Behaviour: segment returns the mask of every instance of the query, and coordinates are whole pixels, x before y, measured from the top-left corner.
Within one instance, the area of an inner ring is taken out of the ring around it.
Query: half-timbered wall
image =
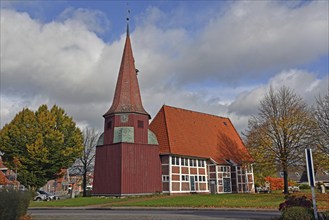
[[[246,166],[240,166],[218,165],[208,160],[176,156],[168,155],[161,155],[162,171],[162,183],[163,193],[188,193],[195,192],[212,193],[253,192],[254,188],[254,180],[252,166],[244,167]]]
[[[246,192],[253,192],[254,190],[254,179],[252,170],[252,166],[246,166],[248,167],[242,166],[238,166],[236,167],[237,183],[237,192],[241,193]]]
[[[209,187],[211,191],[211,193],[231,193],[232,191],[231,172],[230,166],[212,164],[208,164],[209,177]]]
[[[198,158],[189,158],[185,157],[161,155],[162,167],[162,175],[163,193],[179,193],[202,192],[209,192],[207,179],[208,179],[206,160]]]

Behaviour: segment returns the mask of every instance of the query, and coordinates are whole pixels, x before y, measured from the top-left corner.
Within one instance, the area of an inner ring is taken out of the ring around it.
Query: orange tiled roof
[[[217,116],[178,108],[167,106],[163,106],[150,124],[150,128],[157,136],[160,147],[160,154],[169,154],[189,156],[205,158],[210,158],[219,164],[227,163],[226,160],[231,160],[236,163],[240,164],[244,162],[251,162],[252,159],[235,128],[234,127],[229,118],[226,118]]]
[[[5,166],[4,165],[2,159],[0,159],[0,169],[2,170],[6,170],[9,169]]]
[[[11,182],[13,181],[8,180],[4,173],[1,171],[0,172],[0,185],[5,185],[13,183]]]

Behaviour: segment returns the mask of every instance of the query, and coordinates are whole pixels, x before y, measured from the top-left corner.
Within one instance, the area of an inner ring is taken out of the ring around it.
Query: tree
[[[315,109],[315,116],[317,123],[318,127],[317,131],[318,131],[319,138],[319,142],[318,146],[320,150],[328,156],[329,154],[329,94],[327,94],[327,95],[323,97],[319,96],[316,101],[317,101]]]
[[[76,125],[72,118],[67,115],[63,109],[55,105],[49,110],[46,105],[42,105],[34,112],[26,108],[19,112],[9,124],[6,124],[0,132],[0,151],[4,153],[2,157],[7,167],[18,171],[18,179],[23,185],[38,188],[42,186],[49,180],[58,178],[60,174],[61,169],[69,167],[81,153],[83,145],[82,144],[83,140],[81,131]]]
[[[257,130],[255,129],[251,131],[250,131],[248,135],[248,138],[243,141],[245,142],[249,152],[252,156],[254,160],[253,167],[254,176],[255,184],[258,185],[264,185],[266,181],[265,179],[266,177],[275,175],[277,171],[277,164],[273,163],[275,156],[273,152],[272,151],[268,151],[265,146],[261,146],[257,140],[258,136],[259,135]],[[268,144],[270,143],[267,143],[264,140],[264,143]]]
[[[265,165],[271,163],[281,168],[284,175],[284,193],[288,193],[288,168],[292,165],[299,163],[304,159],[304,149],[307,147],[312,146],[312,132],[315,127],[315,122],[307,106],[298,95],[288,88],[283,86],[275,93],[271,87],[269,92],[260,103],[258,115],[251,118],[248,123],[248,128],[246,132],[247,142],[247,147],[252,149],[262,155],[266,161]]]
[[[99,138],[100,134],[94,130],[96,129],[86,128],[83,133],[84,141],[83,146],[84,144],[84,149],[82,155],[78,158],[73,166],[73,170],[77,170],[79,174],[82,174],[83,178],[83,197],[87,197],[87,191],[88,173],[92,172],[94,168],[94,162],[97,142]]]

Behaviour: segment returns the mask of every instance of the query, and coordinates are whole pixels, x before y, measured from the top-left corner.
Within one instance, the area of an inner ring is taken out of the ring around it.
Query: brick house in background
[[[163,106],[150,124],[150,128],[157,136],[160,147],[160,155],[162,166],[163,193],[189,193],[193,192],[204,193],[209,193],[254,192],[254,179],[251,165],[252,159],[229,118],[222,117],[178,108],[169,106]]]
[[[19,182],[15,182],[15,178],[16,174],[14,171],[8,169],[3,163],[1,156],[0,157],[0,189],[3,186],[10,186],[14,187],[15,185],[19,184]]]
[[[150,116],[143,107],[138,82],[134,59],[129,34],[128,24],[125,44],[112,105],[104,115],[104,132],[100,137],[96,148],[96,152],[94,172],[93,195],[116,196],[150,194],[161,192],[166,193],[211,193],[254,192],[253,172],[251,167],[252,159],[233,125],[229,119],[212,115],[167,106],[163,106],[149,126]]]

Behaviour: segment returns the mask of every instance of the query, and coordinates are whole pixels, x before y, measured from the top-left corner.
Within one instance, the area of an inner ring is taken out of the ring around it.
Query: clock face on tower
[[[128,121],[128,114],[122,114],[120,117],[121,123],[129,122]]]

